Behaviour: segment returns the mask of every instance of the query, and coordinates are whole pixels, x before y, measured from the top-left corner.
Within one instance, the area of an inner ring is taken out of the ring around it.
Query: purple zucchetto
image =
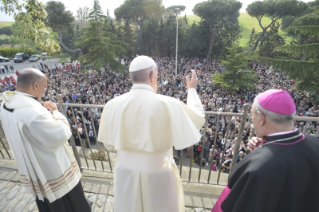
[[[276,89],[272,89],[264,92],[259,95],[257,101],[258,99],[259,104],[265,109],[279,114],[288,115],[294,114],[296,111],[296,107],[292,98],[289,93],[283,90]]]

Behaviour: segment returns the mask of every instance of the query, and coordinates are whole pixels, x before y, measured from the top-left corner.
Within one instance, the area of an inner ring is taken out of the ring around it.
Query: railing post
[[[224,163],[225,159],[224,160],[225,156],[226,146],[229,133],[231,123],[232,123],[231,117],[229,117],[228,126],[227,124],[227,129],[224,142],[222,154],[220,158],[221,158],[220,160],[220,164],[218,173],[217,184],[219,184],[220,177],[222,169],[222,164]],[[225,118],[226,121],[227,116],[224,116]]]
[[[183,153],[184,149],[181,149],[183,150],[179,150],[181,151],[179,161],[180,165],[179,163],[180,169],[180,178],[182,178],[182,169],[183,165],[182,167],[183,159]]]
[[[200,178],[201,174],[202,166],[204,151],[205,151],[204,148],[206,140],[206,135],[208,118],[205,114],[205,122],[204,129],[204,133],[202,141],[202,152],[201,150],[199,157],[200,157],[199,161],[200,159],[200,164],[199,164],[200,166],[198,178],[198,183],[200,183]],[[200,147],[200,142],[199,145]]]
[[[241,120],[239,134],[238,132],[238,137],[237,142],[235,146],[235,150],[233,156],[232,163],[231,161],[231,166],[229,174],[230,174],[233,168],[236,164],[239,151],[239,149],[242,139],[243,132],[245,127],[247,116],[248,116],[249,104],[244,104],[243,109],[244,107],[244,112]]]
[[[311,122],[307,121],[304,126],[303,131],[302,133],[305,134],[306,133],[306,129],[307,129],[310,123]]]
[[[83,171],[82,166],[78,152],[76,146],[73,136],[73,133],[72,135],[69,139],[73,150],[74,155],[77,161],[80,168],[81,172]],[[65,108],[63,105],[62,98],[63,98],[61,94],[59,94],[58,93],[57,98],[59,104],[58,105],[61,112],[66,118],[66,119],[68,118],[66,113]]]
[[[210,179],[211,173],[212,170],[211,170],[213,159],[215,155],[215,150],[217,138],[218,129],[217,125],[214,133],[214,143],[213,141],[214,148],[212,152],[212,156],[209,166],[209,170],[208,181],[207,179],[208,184],[210,183]],[[217,120],[219,120],[220,116],[219,114],[217,117]]]

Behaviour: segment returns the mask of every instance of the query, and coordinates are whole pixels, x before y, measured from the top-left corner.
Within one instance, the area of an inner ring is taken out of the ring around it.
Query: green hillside
[[[240,27],[242,30],[241,34],[242,38],[241,37],[240,44],[241,46],[245,46],[249,40],[252,29],[254,27],[256,32],[260,32],[262,31],[256,18],[249,16],[249,14],[245,13],[241,13],[239,19],[239,23]],[[195,15],[190,15],[188,16],[187,17],[190,25],[196,22],[196,23],[200,21],[200,17],[199,17]],[[280,29],[279,34],[286,38],[286,42],[290,42],[292,39],[292,37],[287,36],[287,35],[284,31],[283,33]],[[270,23],[272,21],[271,20],[265,17],[262,22],[263,26]]]
[[[13,25],[14,22],[6,22],[0,21],[0,28],[1,28]]]
[[[254,27],[256,32],[261,32],[261,29],[259,25],[257,19],[253,18],[246,13],[241,13],[239,19],[239,23],[240,27],[242,30],[241,34],[242,38],[241,37],[240,44],[241,46],[245,46],[249,40],[252,29]],[[199,17],[195,15],[191,15],[187,16],[189,25],[194,23],[195,22],[196,23],[200,21],[200,17]],[[284,32],[280,31],[279,32],[286,40],[286,42],[289,42],[293,39]],[[0,28],[7,27],[5,26],[10,26],[15,22],[0,22]],[[265,17],[262,21],[263,25],[268,24],[270,23],[270,19],[269,19]],[[180,16],[179,19],[183,19],[183,16]]]

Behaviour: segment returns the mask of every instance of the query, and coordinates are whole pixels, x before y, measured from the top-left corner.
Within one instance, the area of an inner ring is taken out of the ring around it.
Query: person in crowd
[[[244,211],[273,212],[290,211],[301,212],[305,211],[314,212],[319,210],[319,203],[315,197],[319,196],[319,140],[312,136],[304,134],[294,127],[294,119],[296,112],[296,107],[293,98],[286,91],[279,89],[272,89],[259,94],[255,99],[252,108],[252,121],[258,137],[253,137],[249,142],[248,146],[251,153],[243,160],[235,166],[230,175],[228,185],[224,190],[212,210],[212,212],[240,212]]]
[[[87,212],[91,211],[90,207],[85,197],[80,181],[81,177],[81,173],[77,163],[70,149],[67,141],[72,135],[68,121],[58,110],[56,104],[47,100],[43,106],[37,100],[42,97],[46,91],[47,79],[43,73],[36,69],[30,68],[22,71],[19,76],[17,82],[17,90],[14,92],[8,91],[3,94],[3,98],[0,115],[3,129],[16,161],[21,180],[21,184],[25,187],[25,192],[33,194],[36,198],[36,203],[40,212]]]
[[[214,160],[213,159],[212,164],[211,170],[215,172],[217,172],[217,168],[216,164],[217,164],[216,160]]]
[[[222,164],[222,168],[224,173],[229,173],[229,172],[231,165],[232,159],[232,155],[228,154],[226,154],[226,157],[224,163]]]
[[[208,166],[209,158],[210,147],[210,143],[207,137],[206,136],[206,141],[204,145],[204,157],[206,164],[206,166]]]
[[[145,56],[138,56],[131,62],[129,70],[133,85],[129,92],[113,99],[106,104],[101,115],[100,129],[98,136],[98,141],[103,142],[106,148],[113,147],[117,150],[117,155],[114,184],[114,197],[115,195],[114,208],[115,212],[132,211],[130,212],[151,211],[174,211],[185,212],[184,196],[179,174],[173,158],[172,146],[178,150],[186,148],[193,145],[200,140],[201,136],[199,132],[204,123],[204,110],[196,91],[197,83],[195,70],[192,71],[192,78],[186,77],[188,93],[187,100],[187,105],[176,99],[162,95],[156,94],[158,86],[158,70],[157,65],[152,58]]]
[[[240,151],[237,158],[237,162],[235,163],[237,163],[243,160],[245,156],[243,151]]]

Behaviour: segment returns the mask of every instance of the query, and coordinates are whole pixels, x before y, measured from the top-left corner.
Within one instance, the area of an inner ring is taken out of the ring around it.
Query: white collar
[[[154,92],[153,88],[149,85],[147,84],[133,84],[132,89],[145,89],[150,90]]]
[[[296,129],[292,131],[286,131],[272,134],[266,136],[273,136],[280,135],[284,135],[292,133],[297,131],[299,129]]]
[[[15,91],[15,93],[20,94],[20,95],[24,95],[24,96],[30,96],[30,97],[34,98],[35,96],[23,92]],[[36,98],[38,98],[36,97]]]

